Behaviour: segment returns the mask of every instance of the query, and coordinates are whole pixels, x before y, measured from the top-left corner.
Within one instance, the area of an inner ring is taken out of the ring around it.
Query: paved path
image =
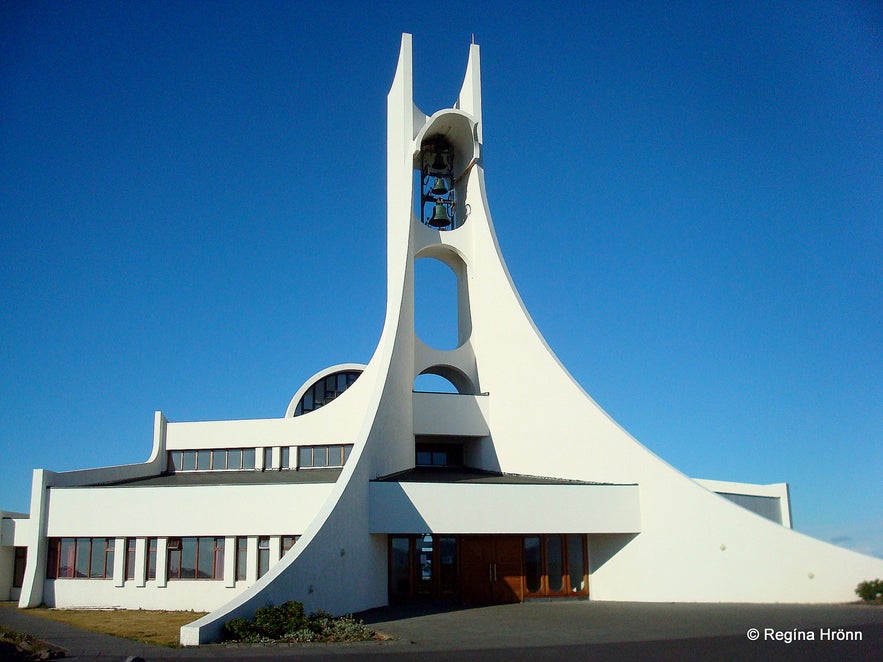
[[[625,662],[632,660],[845,660],[883,660],[883,606],[833,605],[642,604],[583,601],[552,601],[467,609],[442,610],[424,604],[374,610],[361,615],[374,628],[397,637],[392,641],[351,644],[319,644],[264,646],[207,646],[191,649],[169,649],[93,633],[28,614],[11,606],[0,606],[0,624],[38,637],[66,649],[70,660],[122,660],[136,655],[148,660],[236,659],[257,661],[284,658],[305,658],[311,660],[377,660],[451,662],[500,660],[532,662],[586,660]],[[759,640],[751,641],[746,633],[756,627]]]

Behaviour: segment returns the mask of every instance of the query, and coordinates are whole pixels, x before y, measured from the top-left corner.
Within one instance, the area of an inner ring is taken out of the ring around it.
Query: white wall
[[[488,434],[489,400],[488,396],[474,395],[423,393],[413,393],[413,432],[417,435],[439,435],[484,436]]]
[[[7,600],[11,599],[11,588],[13,576],[14,562],[14,548],[10,546],[0,546],[0,600]]]
[[[370,532],[375,533],[421,532],[459,534],[488,533],[631,533],[640,531],[641,521],[638,486],[583,485],[416,483],[374,482],[369,485],[370,507]]]
[[[14,568],[14,546],[27,546],[30,529],[30,522],[26,514],[4,511],[0,511],[0,600],[18,599],[19,589],[13,589],[12,584]]]
[[[49,510],[47,535],[51,537],[74,536],[201,536],[260,535],[298,533],[305,530],[333,489],[333,483],[260,485],[52,488],[49,492]]]
[[[113,579],[57,579],[44,581],[43,596],[45,604],[61,608],[108,608],[210,611],[219,607],[247,588],[246,582],[238,582],[235,588],[225,587],[224,581],[208,580],[184,580],[170,581],[163,587],[159,587],[155,581],[148,581],[144,587],[137,587],[133,581],[129,581],[122,587],[115,586]]]

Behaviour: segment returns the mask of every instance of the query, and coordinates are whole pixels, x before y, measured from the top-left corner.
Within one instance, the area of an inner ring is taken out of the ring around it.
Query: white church
[[[856,583],[883,575],[883,562],[792,531],[787,484],[761,485],[691,479],[638,443],[594,402],[558,361],[523,305],[500,252],[485,191],[479,46],[471,44],[464,81],[456,105],[426,116],[413,102],[411,36],[405,33],[388,100],[387,185],[388,223],[386,316],[379,344],[367,365],[342,362],[313,375],[295,392],[282,418],[172,423],[157,411],[151,455],[145,463],[63,472],[35,469],[29,514],[0,512],[0,599],[18,600],[19,606],[105,607],[209,611],[207,615],[181,629],[182,644],[195,645],[219,639],[223,622],[290,599],[340,615],[404,600],[443,598],[467,604],[518,602],[538,598],[678,602],[843,602],[853,600]],[[458,346],[450,351],[426,345],[414,332],[415,263],[434,259],[449,268],[457,282]],[[456,393],[415,392],[415,379],[426,373],[448,379]]]

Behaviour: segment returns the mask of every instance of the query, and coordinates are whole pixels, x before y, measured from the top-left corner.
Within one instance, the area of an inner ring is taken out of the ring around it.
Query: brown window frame
[[[224,579],[225,545],[225,538],[216,536],[183,536],[170,538],[167,542],[167,577],[169,581],[216,581]],[[201,556],[200,551],[206,545],[210,546],[211,562],[211,571],[204,577],[199,574],[206,571],[200,565]],[[186,562],[192,561],[193,567],[184,568]],[[173,564],[173,557],[178,562]]]
[[[248,575],[248,536],[237,536],[236,541],[235,578],[236,581],[242,581],[247,579]]]
[[[269,571],[271,565],[270,560],[270,536],[259,536],[258,541],[257,566],[257,577],[260,578]]]
[[[155,580],[156,577],[158,546],[158,538],[154,537],[148,537],[146,543],[146,580]]]
[[[131,537],[126,539],[126,546],[125,551],[126,555],[125,566],[125,580],[135,580],[135,574],[136,552],[137,542],[136,538],[131,538]]]
[[[47,579],[82,579],[104,580],[113,579],[115,546],[115,539],[103,537],[54,537],[48,539],[48,549],[46,575]],[[68,551],[67,556],[68,565],[62,565],[65,561],[63,551]],[[80,567],[84,562],[86,567]]]
[[[311,469],[340,468],[344,466],[350,455],[353,444],[326,444],[320,445],[297,446],[297,469]],[[318,466],[316,466],[316,450],[325,451],[326,463]],[[309,451],[309,462],[303,462],[302,460],[304,451]]]
[[[536,591],[530,591],[527,585],[526,558],[524,562],[525,568],[524,575],[524,595],[525,599],[539,598],[578,597],[588,596],[588,564],[586,538],[584,534],[524,534],[521,539],[534,538],[540,538],[540,588]],[[552,590],[549,585],[548,542],[552,536],[559,537],[561,544],[562,588],[558,590]],[[570,558],[569,539],[570,535],[578,535],[581,539],[582,571],[581,579],[584,586],[580,591],[571,591],[572,581],[570,574],[571,567]]]

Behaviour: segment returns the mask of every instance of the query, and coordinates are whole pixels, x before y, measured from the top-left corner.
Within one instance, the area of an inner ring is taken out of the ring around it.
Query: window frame
[[[257,562],[257,578],[259,579],[270,570],[270,536],[259,536],[258,539]]]
[[[363,370],[342,370],[320,378],[306,389],[297,404],[293,416],[299,416],[309,413],[329,404],[339,397],[352,386],[361,374]]]
[[[23,546],[16,546],[14,549],[13,572],[12,577],[12,588],[22,588],[27,565],[28,548]]]
[[[297,469],[311,469],[342,468],[350,456],[353,444],[322,444],[318,445],[302,445],[297,447]],[[316,463],[318,450],[324,457],[324,464],[318,465]],[[305,454],[308,454],[308,458],[305,462]]]
[[[235,577],[235,581],[243,581],[248,579],[248,536],[237,536],[236,539]]]
[[[224,579],[225,537],[213,536],[183,536],[167,538],[167,580],[172,581],[216,581]],[[211,568],[208,573],[203,563],[207,557],[211,560]],[[203,572],[206,576],[200,576]]]
[[[46,574],[46,579],[113,580],[115,545],[115,539],[104,537],[53,537],[48,539],[48,548]]]
[[[127,582],[135,579],[136,566],[136,557],[137,539],[129,536],[126,540],[125,555],[126,553],[125,562],[124,577]]]
[[[146,580],[156,580],[158,547],[158,537],[148,537],[146,541]]]
[[[255,469],[256,447],[239,447],[237,448],[186,449],[179,449],[168,451],[167,471],[171,473],[183,473],[213,471],[243,471]]]

